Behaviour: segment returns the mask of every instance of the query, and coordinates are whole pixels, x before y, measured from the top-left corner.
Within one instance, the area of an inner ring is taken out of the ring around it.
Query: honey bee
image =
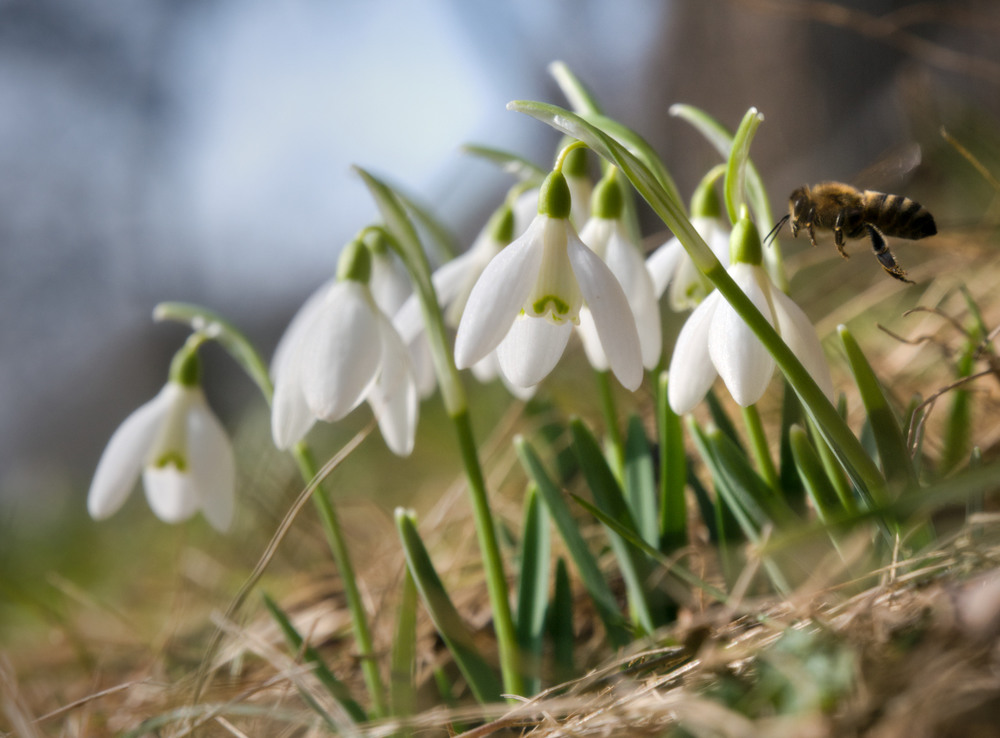
[[[906,197],[869,190],[862,191],[840,182],[825,182],[811,187],[803,186],[792,192],[789,198],[789,213],[779,222],[778,227],[789,220],[793,238],[801,228],[807,231],[812,245],[816,246],[815,229],[832,230],[838,251],[845,258],[849,258],[844,249],[845,239],[860,239],[866,235],[870,238],[875,255],[883,269],[894,278],[911,283],[889,249],[885,236],[916,240],[937,234],[934,216],[917,202]]]

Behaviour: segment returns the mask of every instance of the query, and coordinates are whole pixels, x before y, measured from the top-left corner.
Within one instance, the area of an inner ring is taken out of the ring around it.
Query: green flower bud
[[[722,213],[722,204],[715,187],[715,183],[719,177],[719,172],[715,168],[706,175],[699,184],[694,193],[691,200],[690,211],[692,217],[720,218]]]
[[[538,213],[554,218],[568,219],[570,215],[572,202],[571,193],[565,178],[561,171],[553,170],[544,180],[540,189],[538,205]]]
[[[171,362],[168,378],[172,382],[188,387],[195,387],[200,386],[201,374],[201,364],[196,347],[192,347],[189,342],[176,352]]]
[[[338,280],[350,279],[364,284],[368,284],[371,274],[371,256],[369,249],[363,241],[356,239],[345,245],[338,262],[337,275]]]
[[[591,212],[592,216],[609,220],[614,220],[620,218],[624,207],[624,200],[616,168],[611,168],[608,173],[598,182],[591,199]]]
[[[730,237],[730,259],[731,265],[740,262],[758,266],[762,263],[762,245],[758,229],[744,211],[733,227]]]
[[[511,242],[514,237],[514,214],[511,206],[505,203],[493,213],[488,225],[490,236],[498,243],[506,244]]]
[[[562,170],[567,177],[589,177],[587,149],[583,147],[577,147],[568,152],[563,161]]]

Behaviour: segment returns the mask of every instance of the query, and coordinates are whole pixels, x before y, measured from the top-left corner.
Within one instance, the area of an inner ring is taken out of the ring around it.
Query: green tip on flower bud
[[[201,364],[196,347],[187,343],[177,351],[171,362],[168,379],[172,382],[179,384],[185,387],[195,387],[200,385],[201,375]]]
[[[372,253],[381,255],[387,253],[390,248],[388,239],[384,231],[379,227],[375,227],[365,230],[364,243]]]
[[[572,202],[569,188],[564,175],[558,170],[553,170],[544,180],[540,189],[538,204],[538,213],[554,218],[568,219],[570,215]]]
[[[599,181],[594,190],[591,200],[591,214],[595,217],[611,220],[620,218],[624,207],[624,200],[616,168],[611,168],[607,174]]]
[[[356,239],[345,245],[338,262],[337,279],[342,280],[348,279],[367,284],[371,274],[371,255],[368,247],[363,241]]]
[[[762,247],[759,232],[752,220],[744,215],[738,219],[734,225],[730,235],[730,260],[733,264],[740,262],[759,266],[762,262]]]
[[[580,177],[584,178],[589,177],[587,148],[583,147],[577,147],[569,151],[566,155],[562,163],[562,171],[568,177]]]
[[[488,225],[490,236],[496,243],[508,244],[514,239],[514,215],[512,207],[506,203],[494,212]]]
[[[700,182],[691,199],[690,212],[692,217],[706,217],[716,219],[722,216],[722,204],[715,187],[716,182],[724,171],[723,167],[715,167]]]

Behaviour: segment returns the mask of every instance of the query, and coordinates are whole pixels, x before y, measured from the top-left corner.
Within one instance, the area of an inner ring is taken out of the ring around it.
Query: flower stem
[[[324,533],[341,577],[352,621],[362,672],[372,703],[373,717],[386,716],[385,690],[383,686],[377,662],[367,615],[357,582],[337,512],[322,484],[317,486],[312,498],[319,514]],[[315,477],[318,468],[309,447],[303,442],[299,442],[292,450],[303,479],[308,483]]]
[[[756,404],[741,408],[750,443],[752,453],[758,470],[768,485],[775,493],[779,493],[780,488],[779,477],[771,457],[763,425]]]
[[[469,417],[466,397],[447,338],[440,306],[431,280],[430,269],[418,235],[397,195],[389,186],[363,169],[356,168],[375,200],[384,219],[392,247],[396,249],[412,279],[422,310],[437,377],[446,411],[455,426],[472,502],[476,528],[487,581],[499,651],[505,692],[512,695],[524,695],[519,650],[508,595],[507,583],[498,545],[495,525],[489,503],[485,482]]]
[[[495,525],[478,456],[478,451],[467,410],[451,417],[455,427],[473,506],[474,519],[482,556],[491,603],[499,651],[505,692],[512,695],[524,695],[523,678],[520,663],[520,654],[508,594],[508,588],[498,544]]]

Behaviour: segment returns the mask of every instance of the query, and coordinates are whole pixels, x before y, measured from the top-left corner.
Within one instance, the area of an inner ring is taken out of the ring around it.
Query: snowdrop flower
[[[199,364],[195,347],[185,345],[175,357],[167,384],[155,397],[132,413],[113,434],[99,461],[88,495],[88,511],[93,518],[99,520],[110,516],[122,506],[141,475],[148,503],[157,517],[166,522],[175,523],[188,519],[200,510],[215,529],[225,532],[230,525],[234,512],[235,466],[232,446],[222,426],[208,406],[199,382]]]
[[[594,193],[591,216],[580,233],[581,240],[602,258],[621,285],[627,298],[638,331],[643,365],[650,370],[655,368],[661,356],[662,338],[658,298],[648,269],[639,248],[631,242],[622,218],[623,200],[617,169],[611,169],[598,185]],[[589,309],[585,307],[581,310],[580,333],[589,360],[596,369],[603,371],[608,370],[608,361],[601,347]]]
[[[277,448],[289,449],[303,438],[316,420],[335,421],[344,417],[364,400],[371,405],[386,444],[396,455],[408,455],[413,447],[418,408],[417,389],[407,350],[393,325],[376,303],[369,285],[371,274],[371,254],[361,241],[354,241],[346,247],[341,257],[336,281],[323,291],[312,296],[293,319],[277,347],[271,367],[275,386],[272,410],[272,435]]]
[[[588,220],[591,213],[591,201],[594,187],[588,169],[588,150],[582,147],[578,147],[570,150],[565,157],[561,170],[565,176],[571,197],[571,207],[570,220],[575,228],[580,231]]]
[[[658,300],[670,286],[668,302],[672,310],[679,312],[694,308],[715,288],[695,265],[678,239],[674,237],[654,251],[647,260],[647,265],[653,281]],[[701,183],[693,196],[691,206],[691,223],[725,267],[729,265],[729,228],[721,221],[721,207],[714,188],[716,177],[711,173]]]
[[[736,402],[745,407],[757,402],[766,390],[774,371],[775,361],[748,326],[717,290],[713,291],[689,316],[678,337],[669,369],[668,399],[671,407],[678,414],[689,412],[702,400],[717,375],[721,376]],[[761,248],[759,235],[751,220],[743,218],[735,225],[732,236],[732,265],[727,269],[728,273],[774,328],[828,397],[833,398],[832,380],[820,343],[813,327],[801,309],[772,283],[761,263]]]
[[[586,305],[591,311],[599,341],[614,373],[625,387],[635,390],[642,381],[642,357],[634,318],[621,286],[604,262],[580,240],[569,220],[572,199],[565,178],[558,169],[545,178],[539,197],[537,215],[525,232],[491,260],[472,289],[457,332],[455,350],[457,368],[470,368],[496,348],[501,371],[515,386],[531,387],[546,377],[562,355],[574,324],[580,321],[581,308]]]

